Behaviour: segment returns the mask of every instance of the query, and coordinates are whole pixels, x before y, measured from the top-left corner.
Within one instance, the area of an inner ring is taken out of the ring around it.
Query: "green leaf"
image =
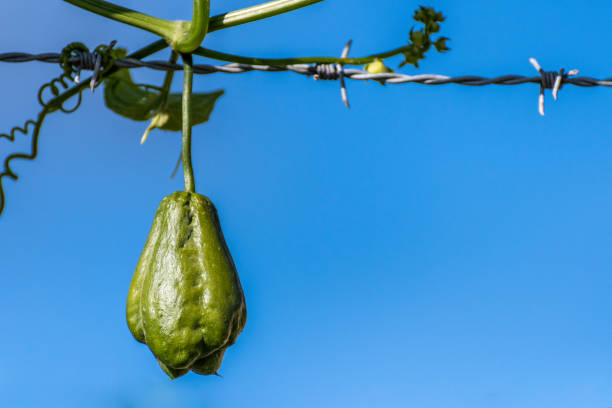
[[[434,43],[434,45],[436,49],[438,52],[442,52],[450,50],[451,49],[447,47],[446,42],[446,41],[450,39],[445,37],[439,37]]]
[[[124,117],[137,121],[151,120],[141,140],[141,144],[146,140],[151,130],[156,129],[171,131],[182,131],[182,95],[177,93],[169,94],[164,105],[163,92],[161,88],[145,84],[136,84],[132,78],[129,69],[121,69],[104,79],[105,85],[104,93],[106,106],[114,112]],[[216,100],[224,93],[223,89],[208,93],[192,93],[192,126],[207,122],[216,102]],[[125,57],[126,53],[125,49],[114,49],[112,56],[115,60]]]
[[[424,51],[423,47],[418,47],[411,44],[407,50],[402,53],[405,59],[404,61],[400,63],[400,67],[401,67],[407,64],[411,64],[418,68],[418,64],[419,60],[423,60],[425,58]]]
[[[409,36],[410,43],[405,51],[401,52],[404,56],[404,61],[400,63],[400,67],[407,64],[411,64],[417,67],[420,60],[425,59],[425,55],[433,45],[438,52],[448,51],[449,49],[446,45],[447,37],[441,37],[434,41],[430,36],[440,31],[440,22],[444,22],[445,18],[441,12],[437,12],[433,8],[420,6],[415,12],[413,18],[417,22],[421,23],[425,26],[417,30],[411,28]]]
[[[159,109],[162,102],[162,92],[157,88],[149,85],[135,84],[128,69],[121,69],[104,80],[105,84],[104,95],[106,106],[114,112],[127,118],[138,121],[146,121]]]
[[[166,107],[162,109],[153,116],[150,123],[142,137],[141,144],[145,142],[151,130],[156,129],[160,129],[170,131],[182,131],[182,98],[181,94],[169,94]],[[192,125],[194,126],[205,122],[208,120],[217,99],[224,94],[223,89],[208,93],[196,93],[192,94]]]
[[[422,22],[425,26],[425,30],[427,34],[436,33],[439,31],[440,27],[438,23],[444,21],[445,19],[441,12],[436,12],[433,8],[420,6],[419,10],[415,11],[415,12],[413,17],[415,21]]]
[[[192,122],[193,126],[203,123],[207,121],[214,107],[216,100],[224,93],[223,89],[208,93],[196,93],[192,94]],[[182,94],[170,94],[168,98],[168,103],[165,110],[169,115],[169,120],[160,128],[164,130],[173,131],[182,131]]]
[[[422,29],[415,31],[412,28],[409,35],[409,38],[413,45],[417,47],[422,47],[426,46],[429,41],[429,36],[424,33]]]

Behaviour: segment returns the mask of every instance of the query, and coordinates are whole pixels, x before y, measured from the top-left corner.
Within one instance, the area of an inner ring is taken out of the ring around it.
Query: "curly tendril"
[[[21,152],[10,154],[4,159],[2,172],[0,174],[0,216],[4,210],[6,202],[4,188],[2,182],[5,177],[18,181],[18,175],[12,170],[11,165],[13,161],[18,159],[33,160],[38,156],[38,140],[43,121],[48,114],[59,110],[65,113],[71,113],[77,110],[82,100],[82,92],[88,87],[84,81],[74,85],[76,77],[82,69],[94,70],[93,85],[99,84],[102,75],[113,72],[115,56],[112,51],[116,42],[112,41],[109,45],[99,45],[92,54],[83,43],[71,43],[62,50],[60,61],[60,66],[63,71],[62,75],[41,86],[36,97],[42,108],[36,120],[28,120],[23,127],[13,127],[9,133],[0,134],[0,139],[6,138],[12,143],[15,139],[18,132],[26,136],[31,130],[31,146],[29,152]],[[140,59],[160,50],[165,47],[165,42],[159,41],[131,54],[130,57]],[[76,96],[76,101],[73,107],[69,108],[64,105]]]
[[[25,128],[15,127],[11,130],[10,134],[0,134],[0,138],[7,138],[13,142],[16,131],[27,135],[29,124],[34,126],[32,134],[30,153],[15,153],[11,154],[5,158],[3,165],[4,170],[0,174],[0,215],[3,211],[5,206],[5,195],[2,181],[4,177],[8,177],[14,180],[18,180],[18,175],[11,169],[10,165],[13,160],[18,159],[33,160],[37,157],[38,151],[38,138],[41,126],[45,117],[48,112],[46,108],[39,114],[37,121],[29,120],[25,123]]]
[[[71,80],[70,74],[65,73],[60,76],[41,86],[37,96],[39,103],[43,107],[36,120],[30,120],[26,121],[23,127],[17,126],[13,127],[9,133],[0,134],[0,139],[5,138],[12,142],[16,140],[16,136],[19,132],[24,135],[31,133],[31,144],[29,152],[21,152],[10,154],[4,159],[2,172],[0,174],[0,215],[3,212],[6,201],[3,183],[3,179],[7,177],[18,181],[18,176],[11,167],[13,161],[18,159],[34,161],[38,154],[38,141],[41,128],[45,118],[48,114],[59,110],[65,113],[71,113],[77,110],[81,103],[82,99],[82,93],[85,88],[85,84],[81,84],[71,87],[68,81]],[[65,107],[66,103],[75,97],[77,98],[74,107],[70,108]],[[45,92],[51,92],[51,98],[45,98]]]
[[[16,133],[20,133],[24,135],[28,134],[30,125],[38,125],[36,124],[38,123],[33,120],[27,120],[25,123],[23,128],[18,126],[13,127],[9,133],[6,133],[0,134],[0,138],[5,138],[11,141],[11,142],[15,140],[16,136]]]
[[[37,97],[40,104],[42,106],[49,109],[49,113],[56,111],[58,109],[65,113],[71,113],[77,110],[82,101],[82,90],[76,94],[77,100],[75,106],[69,109],[64,106],[65,103],[72,98],[65,99],[59,105],[57,102],[57,98],[66,90],[70,89],[71,85],[68,81],[72,81],[72,77],[65,73],[60,76],[60,77],[52,79],[50,82],[45,84],[39,89]],[[46,102],[44,93],[48,90],[52,95]]]

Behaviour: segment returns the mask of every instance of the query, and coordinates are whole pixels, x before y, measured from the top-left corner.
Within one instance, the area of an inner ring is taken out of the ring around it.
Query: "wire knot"
[[[314,74],[313,77],[316,80],[338,80],[342,71],[342,67],[337,64],[315,64],[313,67]]]
[[[114,62],[111,56],[111,52],[117,41],[112,41],[108,46],[104,45],[99,45],[92,53],[83,43],[71,43],[63,49],[60,58],[60,65],[63,69],[65,74],[69,77],[76,83],[80,83],[80,78],[81,70],[89,70],[94,72],[90,84],[92,93],[100,81],[101,76],[111,68]]]
[[[559,76],[559,73],[554,71],[542,71],[541,73],[540,71],[541,78],[541,82],[542,86],[546,89],[553,89],[558,76]],[[563,82],[563,76],[561,80],[561,86]]]
[[[308,73],[313,75],[313,80],[340,80],[340,85],[341,97],[343,102],[347,108],[351,108],[349,104],[344,76],[345,76],[344,69],[340,60],[338,63],[326,64],[322,64],[318,63],[308,67]],[[349,40],[342,50],[341,57],[342,59],[347,58],[349,52],[352,44],[352,40]]]
[[[566,73],[562,67],[559,72],[549,71],[544,71],[535,58],[530,58],[529,61],[539,73],[541,78],[540,81],[540,91],[538,103],[538,108],[540,115],[544,116],[544,89],[552,89],[553,98],[557,101],[558,92],[562,87],[565,80],[570,76],[574,76],[578,74],[578,70],[572,70]]]
[[[96,61],[99,55],[95,53],[82,51],[77,49],[74,53],[75,57],[71,59],[72,64],[77,67],[77,70],[89,70],[93,71],[95,68]]]

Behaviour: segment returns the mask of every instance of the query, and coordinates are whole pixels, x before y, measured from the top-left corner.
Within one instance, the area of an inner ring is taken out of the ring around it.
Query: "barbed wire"
[[[66,47],[62,53],[49,53],[33,54],[17,52],[0,53],[0,62],[21,63],[34,61],[58,64],[63,68],[64,72],[61,76],[42,86],[37,97],[43,109],[36,121],[32,120],[27,121],[24,127],[15,126],[8,134],[0,134],[0,138],[6,138],[13,142],[17,133],[27,134],[29,129],[33,127],[31,151],[27,153],[13,153],[4,160],[4,169],[0,175],[0,214],[5,203],[2,178],[7,177],[17,180],[18,176],[11,170],[10,161],[17,159],[33,160],[37,155],[37,146],[38,134],[45,116],[49,113],[58,110],[69,113],[77,109],[80,104],[83,86],[70,87],[69,82],[80,83],[81,70],[94,71],[90,81],[91,91],[98,85],[105,74],[119,68],[147,68],[159,71],[182,71],[184,66],[166,61],[143,61],[133,58],[122,58],[114,60],[110,57],[110,52],[116,42],[112,41],[109,46],[100,46],[92,53],[82,43],[73,43]],[[198,64],[193,66],[193,73],[203,75],[218,73],[237,74],[255,71],[274,72],[291,72],[312,77],[316,80],[339,80],[342,100],[349,109],[345,79],[360,80],[374,80],[383,84],[416,83],[426,85],[436,85],[455,84],[468,86],[539,84],[538,111],[544,116],[544,89],[552,89],[552,97],[556,100],[560,89],[566,84],[582,87],[592,87],[599,86],[612,87],[612,78],[602,79],[587,77],[577,77],[578,70],[544,71],[533,57],[528,60],[538,72],[539,76],[505,75],[489,78],[475,75],[451,76],[432,74],[411,75],[393,72],[373,73],[363,69],[347,68],[340,63],[322,64],[299,64],[283,66],[234,63],[219,65]],[[67,96],[78,96],[76,104],[72,109],[64,108]],[[347,58],[352,42],[348,41],[342,52],[341,58]],[[49,101],[45,101],[42,95],[47,88],[55,97]]]
[[[361,69],[343,68],[342,70],[344,77],[356,80],[375,80],[390,84],[411,83],[418,83],[426,85],[456,84],[469,86],[500,85],[517,85],[527,83],[542,83],[542,76],[503,75],[491,78],[473,75],[451,76],[432,74],[409,75],[400,73],[385,73],[373,74]],[[338,79],[339,73],[338,64],[316,64],[312,65],[302,64],[283,66],[230,63],[223,65],[216,65],[200,64],[194,65],[194,73],[199,74],[228,73],[244,73],[253,71],[282,72],[289,71],[304,75],[312,76],[319,75],[319,79]],[[173,64],[166,61],[145,61],[129,58],[114,60],[114,65],[119,68],[147,68],[162,71],[180,71],[184,68],[179,64]],[[59,63],[60,53],[49,53],[33,54],[12,52],[10,53],[0,53],[0,62],[18,63],[35,61],[50,63]],[[569,77],[564,79],[562,83],[585,87],[601,86],[612,87],[612,78],[600,79],[588,77]],[[335,67],[325,74],[321,67],[327,68],[329,66]],[[78,63],[80,59],[74,57],[68,60],[72,63]]]
[[[194,74],[205,75],[216,73],[238,74],[255,71],[272,72],[291,72],[312,77],[317,80],[340,80],[342,100],[348,108],[349,106],[344,78],[355,80],[373,80],[383,84],[394,84],[415,83],[425,85],[438,85],[453,84],[469,86],[502,85],[516,85],[531,83],[540,85],[538,108],[540,114],[544,116],[544,89],[552,89],[555,101],[560,88],[567,84],[582,87],[594,87],[599,86],[612,87],[612,78],[600,79],[577,75],[578,70],[572,70],[566,73],[563,68],[559,71],[544,71],[532,57],[529,62],[538,70],[539,76],[509,75],[487,77],[472,75],[451,76],[436,74],[425,74],[411,75],[393,72],[379,73],[371,73],[363,69],[347,68],[340,64],[299,64],[283,66],[230,63],[223,65],[198,64],[193,66]],[[184,66],[166,61],[143,61],[132,58],[123,58],[112,61],[116,68],[147,68],[159,71],[181,71]],[[61,53],[45,53],[35,54],[16,52],[0,53],[0,62],[19,63],[35,61],[49,63],[60,63]],[[96,53],[81,52],[68,58],[68,62],[75,65],[80,69],[95,70],[92,85],[98,80],[97,71],[101,67],[93,67],[94,62],[100,58]],[[347,57],[351,44],[349,40],[342,53],[342,57]]]

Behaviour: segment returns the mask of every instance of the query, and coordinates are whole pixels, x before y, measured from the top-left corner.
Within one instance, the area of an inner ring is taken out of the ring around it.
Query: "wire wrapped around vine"
[[[59,59],[60,67],[64,70],[64,74],[74,82],[79,84],[80,80],[81,70],[90,70],[94,72],[90,83],[90,87],[93,93],[95,87],[101,83],[100,78],[106,74],[114,66],[114,60],[111,54],[113,49],[117,42],[114,40],[108,45],[100,45],[92,52],[83,44],[79,42],[72,43],[65,47],[60,55]]]

